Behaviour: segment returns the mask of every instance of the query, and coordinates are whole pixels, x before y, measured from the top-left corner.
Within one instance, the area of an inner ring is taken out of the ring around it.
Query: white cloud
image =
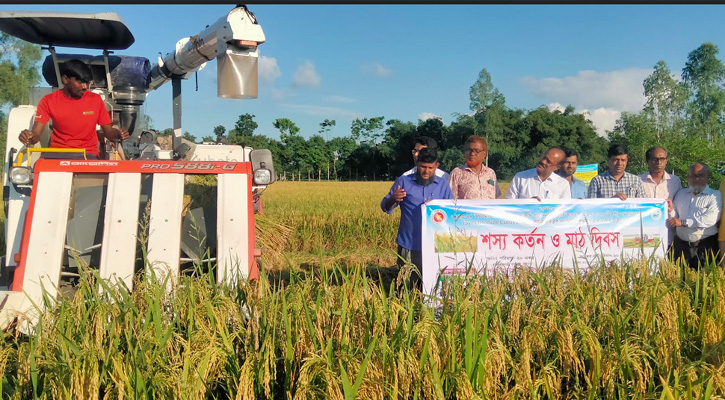
[[[285,100],[296,95],[292,90],[287,88],[282,89],[272,88],[268,88],[270,89],[263,92],[260,91],[260,97],[266,97],[267,93],[272,100],[279,101]]]
[[[394,71],[391,69],[387,69],[378,63],[374,63],[370,64],[367,64],[360,66],[363,73],[383,78],[392,76]]]
[[[280,104],[281,108],[290,111],[313,116],[328,118],[347,118],[351,119],[364,117],[363,115],[357,112],[340,108],[302,104]]]
[[[356,99],[343,96],[335,95],[331,95],[326,97],[326,101],[327,100],[331,102],[348,104],[356,101]]]
[[[606,132],[613,130],[616,122],[621,116],[621,112],[615,109],[601,107],[591,110],[587,109],[575,110],[579,114],[584,114],[585,118],[591,121],[595,125],[596,132],[599,136],[606,137]],[[547,105],[548,109],[552,111],[557,110],[561,112],[565,111],[565,107],[560,104],[555,102]]]
[[[435,114],[426,112],[424,112],[420,114],[419,113],[418,117],[420,121],[425,121],[429,119],[438,119],[442,120],[443,119],[439,116]]]
[[[321,77],[317,73],[315,69],[315,65],[309,60],[305,60],[302,65],[298,68],[293,77],[293,85],[298,87],[309,86],[319,86],[321,83]]]
[[[259,78],[264,82],[271,83],[278,78],[281,74],[276,58],[264,56],[259,57]]]
[[[547,101],[573,105],[577,108],[599,109],[604,108],[622,111],[637,112],[643,107],[645,99],[643,92],[642,82],[652,71],[651,69],[629,68],[623,70],[604,72],[590,71],[592,70],[581,71],[575,76],[560,78],[551,77],[538,79],[528,76],[522,78],[520,82],[534,94],[543,98]]]

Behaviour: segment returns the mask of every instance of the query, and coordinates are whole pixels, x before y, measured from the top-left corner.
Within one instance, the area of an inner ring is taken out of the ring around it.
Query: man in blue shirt
[[[587,187],[585,182],[574,177],[578,164],[578,154],[575,149],[564,148],[565,155],[565,159],[557,173],[570,184],[571,196],[572,199],[583,199],[587,198]]]
[[[416,170],[414,174],[403,175],[396,179],[389,192],[381,201],[381,209],[390,215],[394,208],[399,205],[401,210],[401,216],[396,241],[398,245],[398,266],[402,267],[406,261],[412,262],[418,269],[419,273],[411,275],[410,287],[422,288],[421,274],[422,268],[422,236],[421,232],[422,218],[421,206],[427,201],[437,199],[452,199],[453,197],[450,187],[446,179],[436,175],[436,170],[439,166],[438,155],[436,149],[424,148],[419,151],[416,163]]]

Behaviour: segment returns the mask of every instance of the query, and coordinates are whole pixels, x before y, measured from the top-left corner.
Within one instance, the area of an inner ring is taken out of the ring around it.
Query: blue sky
[[[270,5],[250,4],[268,40],[261,47],[259,98],[247,101],[216,98],[216,61],[210,62],[199,74],[199,92],[195,92],[194,78],[183,82],[183,129],[199,137],[212,134],[213,126],[223,125],[230,130],[241,113],[252,113],[259,126],[256,133],[279,138],[271,123],[277,118],[289,118],[297,124],[305,138],[317,133],[324,118],[337,120],[331,136],[347,136],[353,118],[383,116],[413,122],[436,115],[449,125],[455,113],[468,113],[469,100],[468,91],[482,68],[489,70],[494,84],[505,96],[508,107],[530,109],[541,106],[572,105],[581,111],[587,111],[600,132],[611,128],[621,111],[637,112],[644,102],[642,82],[661,58],[679,78],[689,52],[704,42],[713,42],[723,51],[725,44],[725,5]],[[129,49],[115,53],[145,57],[154,63],[159,53],[169,53],[180,38],[194,35],[232,9],[234,5],[1,5],[0,10],[40,10],[82,12],[118,12],[137,40]],[[170,83],[149,95],[145,106],[157,129],[172,127]],[[59,52],[74,53],[78,50],[59,48]]]

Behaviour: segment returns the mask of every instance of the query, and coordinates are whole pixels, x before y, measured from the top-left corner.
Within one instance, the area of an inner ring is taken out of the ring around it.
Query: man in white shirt
[[[554,173],[559,169],[565,158],[565,153],[561,148],[555,147],[551,147],[539,161],[535,168],[519,172],[513,178],[505,197],[507,199],[526,199],[533,198],[540,201],[544,199],[571,199],[570,185],[567,180]]]
[[[417,164],[418,154],[421,149],[426,148],[430,148],[436,150],[438,150],[437,142],[434,139],[427,136],[422,136],[417,138],[413,150],[412,148],[412,153],[414,164]],[[434,175],[443,178],[447,181],[449,180],[449,174],[442,170],[437,168]],[[405,176],[416,173],[416,166],[407,171],[400,176]]]
[[[720,218],[722,207],[722,197],[719,191],[708,188],[707,183],[710,177],[710,170],[708,165],[704,163],[694,163],[688,170],[688,181],[689,187],[679,190],[673,199],[673,206],[676,216],[667,219],[667,226],[676,228],[676,234],[673,244],[675,261],[682,256],[690,268],[698,268],[699,264],[704,263],[718,256],[718,228],[717,223]]]
[[[653,198],[664,199],[667,201],[668,211],[670,217],[674,216],[673,204],[672,201],[676,193],[683,187],[680,178],[674,175],[668,174],[665,170],[667,164],[668,156],[667,150],[659,146],[655,146],[648,149],[645,153],[646,160],[649,172],[638,175],[642,180],[642,185],[647,198]],[[675,233],[674,229],[669,229],[669,245],[671,245],[674,239]]]

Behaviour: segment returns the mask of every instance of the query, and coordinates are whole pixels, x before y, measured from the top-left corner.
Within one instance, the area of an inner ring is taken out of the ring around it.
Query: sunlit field
[[[98,279],[94,271],[84,271],[74,297],[49,303],[36,329],[28,337],[12,330],[1,334],[0,363],[2,398],[136,399],[141,398],[223,399],[719,399],[725,398],[725,273],[712,264],[697,272],[666,262],[646,261],[623,265],[613,263],[582,273],[551,265],[538,270],[518,269],[507,275],[471,276],[446,281],[445,298],[425,299],[400,284],[411,270],[392,268],[399,211],[388,217],[378,205],[391,183],[278,182],[264,193],[264,215],[259,222],[260,243],[266,245],[267,256],[260,279],[233,287],[214,284],[214,278],[204,273],[181,277],[171,291],[153,279],[139,275],[133,293]],[[371,267],[394,271],[392,275],[371,274]]]
[[[378,266],[389,266],[395,263],[396,238],[400,213],[396,208],[390,216],[381,210],[380,203],[394,182],[314,182],[277,182],[267,188],[262,196],[264,204],[262,222],[270,225],[270,230],[261,233],[265,238],[271,236],[279,238],[274,232],[273,223],[292,229],[283,247],[275,243],[266,249],[268,267],[272,269],[288,268],[290,260],[293,264],[308,263],[319,265],[322,261],[371,264]],[[501,190],[505,194],[509,183],[501,183]]]

